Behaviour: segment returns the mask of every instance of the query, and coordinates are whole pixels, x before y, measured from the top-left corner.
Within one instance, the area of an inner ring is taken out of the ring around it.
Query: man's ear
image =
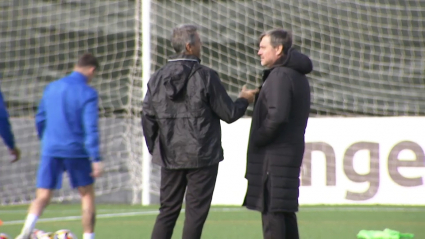
[[[276,55],[283,55],[283,46],[282,45],[278,45],[280,46],[276,47]]]
[[[186,47],[185,45],[186,51],[187,53],[191,54],[192,52],[190,43],[186,43]]]

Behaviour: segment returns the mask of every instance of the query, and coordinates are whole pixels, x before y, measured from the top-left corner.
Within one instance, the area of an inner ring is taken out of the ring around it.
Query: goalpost
[[[143,0],[142,9],[142,31],[141,33],[143,37],[142,47],[142,55],[143,75],[142,79],[143,89],[142,87],[143,96],[147,93],[147,84],[151,75],[151,53],[150,28],[151,20],[150,22],[151,12],[151,0]],[[147,141],[143,140],[142,166],[142,205],[149,205],[151,200],[150,199],[151,188],[150,187],[151,163],[151,157],[149,153],[147,147],[146,142]]]

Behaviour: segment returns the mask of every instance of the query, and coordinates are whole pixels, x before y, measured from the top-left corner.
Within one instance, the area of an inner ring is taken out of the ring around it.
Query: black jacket
[[[305,74],[312,72],[312,63],[310,59],[296,50],[291,48],[285,56],[272,68],[264,71],[263,84],[255,102],[248,147],[246,179],[248,180],[248,187],[244,205],[251,209],[264,211],[264,187],[267,180],[270,186],[270,195],[267,210],[275,212],[294,212],[298,210],[299,183],[299,174],[304,152],[304,136],[310,109],[310,89],[308,80]]]
[[[214,70],[200,64],[200,60],[194,56],[184,55],[178,55],[171,58],[166,65],[153,74],[148,83],[148,89],[143,103],[142,122],[143,131],[148,149],[152,155],[154,163],[170,169],[197,168],[213,165],[223,160],[223,150],[221,144],[221,132],[220,119],[228,123],[232,123],[243,116],[249,104],[246,99],[240,98],[233,102],[228,95],[217,74]]]

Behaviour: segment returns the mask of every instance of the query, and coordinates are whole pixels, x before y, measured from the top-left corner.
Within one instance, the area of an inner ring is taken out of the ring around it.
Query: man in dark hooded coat
[[[305,75],[312,71],[312,63],[309,58],[292,47],[292,38],[290,33],[281,29],[265,32],[260,38],[260,48],[258,54],[261,58],[261,64],[267,68],[264,72],[262,85],[255,101],[248,147],[246,179],[248,180],[248,187],[244,204],[249,209],[256,210],[262,212],[263,232],[265,239],[298,239],[299,237],[296,215],[298,208],[298,202],[300,181],[299,177],[305,146],[304,136],[310,109],[310,89],[308,80]]]

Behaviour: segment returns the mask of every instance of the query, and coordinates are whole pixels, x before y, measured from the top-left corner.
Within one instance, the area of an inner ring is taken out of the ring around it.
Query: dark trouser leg
[[[285,218],[286,237],[288,239],[299,239],[299,233],[298,229],[297,218],[295,212],[290,212],[286,213],[283,213]]]
[[[299,239],[298,227],[295,213],[291,212],[279,212],[275,213],[270,212],[262,214],[263,227],[263,231],[264,239]]]
[[[151,238],[154,239],[171,239],[176,221],[178,218],[182,205],[183,199],[187,184],[186,174],[188,170],[172,170],[161,167],[161,176],[160,199],[160,212],[157,217]]]
[[[216,181],[218,170],[218,164],[208,167],[190,170],[187,175],[188,187],[187,186],[185,219],[182,239],[200,239],[202,232],[204,224],[208,215],[211,203]]]
[[[269,178],[265,184],[266,186],[264,192],[264,201],[265,203],[264,208],[264,212],[262,212],[262,216],[263,232],[264,239],[299,239],[297,220],[295,212],[269,212],[270,198],[270,183]]]

